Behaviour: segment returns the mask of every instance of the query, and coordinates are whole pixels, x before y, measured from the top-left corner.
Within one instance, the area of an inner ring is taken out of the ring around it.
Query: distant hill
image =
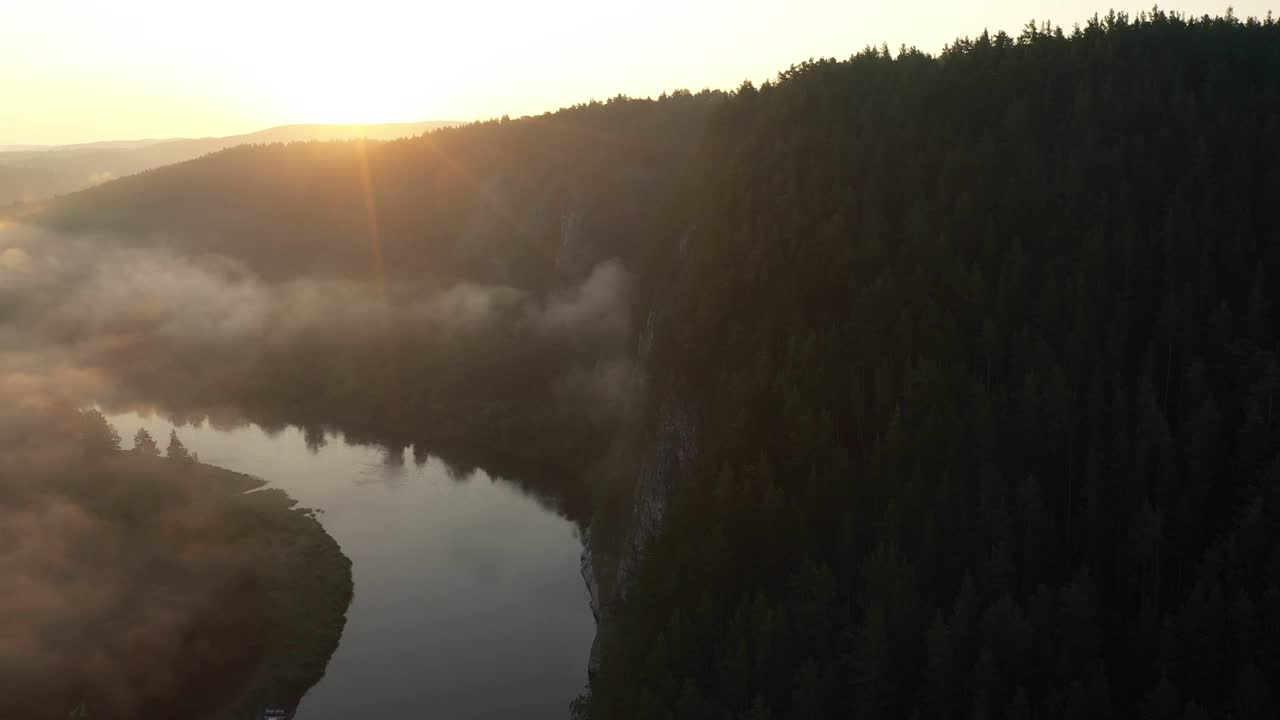
[[[32,200],[52,196],[65,191],[67,179],[66,174],[41,168],[23,167],[0,167],[0,206],[9,202]]]
[[[471,124],[409,139],[362,144],[342,141],[286,144],[265,144],[272,131],[252,136],[238,147],[142,173],[47,202],[29,213],[30,222],[57,230],[106,233],[138,243],[163,242],[193,254],[210,252],[237,258],[262,275],[278,279],[324,275],[363,279],[382,273],[420,288],[429,278],[535,286],[588,271],[598,261],[614,257],[624,261],[645,245],[653,221],[700,139],[707,115],[723,100],[723,93],[683,93],[660,100],[617,100],[574,107],[536,117]],[[324,126],[300,126],[294,133],[319,133]],[[377,234],[377,258],[372,252],[370,217]]]
[[[0,152],[23,151],[45,149],[50,146],[26,144],[10,144],[8,145],[0,145]]]
[[[84,189],[112,179],[187,160],[238,145],[366,138],[384,140],[415,136],[439,128],[462,124],[450,121],[425,121],[421,122],[374,124],[300,124],[279,126],[251,133],[222,137],[112,141],[0,151],[0,205],[35,201]]]
[[[143,138],[145,139],[102,141],[97,141],[81,143],[53,145],[43,144],[32,144],[0,145],[0,152],[56,152],[113,149],[119,150],[140,148],[161,143],[182,140],[186,138]]]
[[[320,140],[364,139],[389,140],[416,136],[435,129],[466,124],[458,121],[426,121],[416,122],[370,124],[293,124],[274,127],[248,134],[226,138],[238,141],[234,144],[247,144]]]

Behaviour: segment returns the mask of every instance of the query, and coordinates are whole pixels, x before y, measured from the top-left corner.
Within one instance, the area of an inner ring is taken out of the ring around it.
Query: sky
[[[353,3],[282,0],[221,0],[212,4],[180,0],[0,0],[0,145],[73,143],[101,140],[229,135],[292,122],[374,122],[487,119],[507,114],[516,117],[619,94],[644,97],[679,88],[734,88],[746,78],[758,83],[809,57],[847,57],[867,45],[912,46],[935,53],[955,37],[1002,29],[1014,35],[1031,19],[1049,20],[1066,28],[1110,7],[1102,0],[909,0],[649,0],[635,3],[600,0],[488,1],[363,0]],[[1227,3],[1177,0],[1160,6],[1196,14],[1225,12]],[[1280,0],[1236,0],[1236,14],[1262,16]]]

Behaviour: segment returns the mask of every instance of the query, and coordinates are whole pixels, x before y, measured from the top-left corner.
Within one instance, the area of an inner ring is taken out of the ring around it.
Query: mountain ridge
[[[236,135],[203,137],[106,141],[0,151],[0,205],[34,202],[88,188],[112,179],[196,158],[209,153],[242,145],[328,140],[370,139],[383,141],[418,135],[438,129],[464,124],[456,121],[422,121],[410,122],[362,124],[320,123],[287,124]]]

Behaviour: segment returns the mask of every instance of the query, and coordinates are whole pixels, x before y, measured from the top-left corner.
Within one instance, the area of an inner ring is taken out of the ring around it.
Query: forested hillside
[[[710,111],[725,100],[725,93],[679,91],[656,100],[616,98],[533,117],[450,128],[403,141],[302,143],[244,146],[140,174],[11,214],[21,219],[0,240],[1,260],[23,268],[0,284],[0,316],[25,346],[43,353],[22,366],[57,367],[71,346],[75,364],[95,370],[122,404],[148,402],[189,420],[214,412],[274,427],[298,425],[319,445],[329,430],[399,452],[412,443],[422,463],[429,452],[462,469],[475,466],[520,479],[583,523],[589,506],[581,477],[612,437],[637,376],[630,352],[630,281],[672,205],[677,180],[692,157]]]
[[[1280,28],[1273,22],[1186,18],[1155,12],[1134,18],[1112,13],[1069,32],[1043,27],[958,41],[939,56],[868,50],[847,61],[809,61],[757,89],[745,84],[715,115],[647,282],[657,321],[648,388],[655,415],[665,398],[681,398],[697,430],[698,458],[676,485],[662,528],[603,641],[601,664],[579,713],[593,718],[1275,718],[1280,667],[1280,289]],[[674,263],[684,275],[674,297],[668,279]]]
[[[239,145],[345,139],[390,139],[411,137],[434,129],[460,124],[444,121],[429,122],[371,124],[365,125],[335,124],[285,125],[245,134],[221,137],[112,141],[60,146],[0,149],[0,206],[44,200],[53,196],[78,191],[120,177],[171,164],[185,161]]]
[[[385,142],[317,142],[242,146],[185,163],[160,168],[62,199],[40,209],[35,222],[62,231],[85,232],[176,246],[187,252],[216,252],[244,260],[256,271],[277,279],[321,274],[368,280],[408,281],[415,288],[465,279],[544,287],[567,269],[582,275],[584,262],[625,256],[647,237],[669,194],[671,178],[683,167],[700,139],[706,114],[723,99],[723,93],[685,91],[655,101],[618,98],[513,121],[503,120],[443,129],[414,138]],[[580,246],[589,246],[590,258],[574,257]]]

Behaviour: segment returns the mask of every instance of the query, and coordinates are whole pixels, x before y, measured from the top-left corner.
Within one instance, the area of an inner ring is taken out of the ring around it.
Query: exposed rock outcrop
[[[660,535],[671,499],[680,480],[697,457],[698,447],[696,431],[689,410],[680,398],[669,395],[663,399],[648,426],[636,433],[645,439],[637,443],[639,451],[632,456],[633,479],[627,518],[621,538],[606,548],[597,535],[598,525],[593,525],[584,535],[584,548],[581,558],[581,573],[589,593],[591,609],[597,624],[597,635],[591,649],[587,674],[593,678],[599,667],[603,637],[608,634],[614,608],[627,596],[647,549]],[[685,264],[693,234],[691,229],[680,238],[664,291],[659,294],[636,335],[637,358],[642,367],[646,366],[662,319],[676,308],[686,288]],[[652,391],[648,381],[641,381],[638,393]]]
[[[616,552],[612,554],[593,551],[592,532],[586,533],[581,561],[581,572],[589,592],[591,609],[597,623],[597,636],[591,650],[588,667],[589,677],[599,668],[601,636],[606,633],[614,605],[625,599],[648,547],[660,534],[670,500],[680,478],[698,454],[696,436],[686,411],[673,399],[661,406],[653,437],[642,454],[632,496],[630,521]]]

